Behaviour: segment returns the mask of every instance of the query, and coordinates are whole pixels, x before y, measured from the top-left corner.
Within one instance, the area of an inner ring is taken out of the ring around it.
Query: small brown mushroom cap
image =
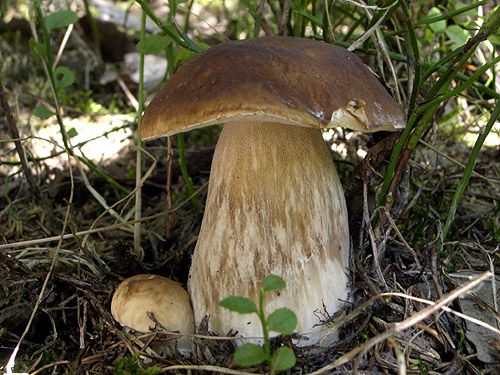
[[[402,106],[396,103],[376,78],[357,56],[342,47],[307,39],[288,37],[265,37],[240,41],[227,42],[206,50],[185,63],[167,83],[150,104],[144,116],[141,128],[141,136],[146,139],[169,135],[214,124],[241,121],[277,122],[315,128],[327,128],[339,126],[369,132],[381,130],[397,130],[405,127],[405,115]]]
[[[167,278],[157,275],[141,274],[128,278],[122,282],[114,293],[111,304],[111,312],[114,318],[122,325],[140,332],[148,332],[156,326],[155,322],[148,316],[148,312],[152,313],[157,321],[167,330],[171,332],[178,332],[183,335],[192,334],[194,330],[193,313],[188,293],[177,283]],[[189,347],[189,341],[185,335],[179,341],[179,348]]]

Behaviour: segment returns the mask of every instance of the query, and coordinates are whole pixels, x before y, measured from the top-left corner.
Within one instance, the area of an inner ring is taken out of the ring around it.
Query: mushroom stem
[[[349,291],[347,269],[349,245],[346,204],[342,188],[329,151],[318,129],[265,122],[236,122],[224,126],[214,154],[205,213],[192,262],[189,285],[197,326],[206,314],[209,318],[209,329],[225,335],[231,328],[244,337],[262,337],[262,329],[256,316],[235,314],[218,306],[221,300],[231,295],[245,296],[257,301],[262,278],[271,273],[279,275],[287,282],[287,288],[267,298],[265,304],[267,314],[280,307],[288,307],[296,313],[298,320],[297,332],[307,334],[310,340],[303,344],[310,345],[322,337],[321,328],[313,327],[326,317],[338,311]]]

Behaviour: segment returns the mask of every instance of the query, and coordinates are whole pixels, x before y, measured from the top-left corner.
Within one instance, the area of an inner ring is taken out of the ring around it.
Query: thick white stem
[[[309,334],[310,340],[301,343],[308,346],[322,338],[321,328],[312,328],[326,317],[325,313],[334,314],[346,299],[349,291],[347,269],[349,244],[347,215],[344,194],[329,152],[319,130],[275,123],[240,123],[226,124],[218,142],[213,161],[205,213],[192,262],[189,286],[197,326],[205,315],[209,315],[209,329],[224,335],[232,328],[245,337],[263,336],[257,316],[232,313],[218,305],[221,300],[231,295],[247,296],[257,302],[261,279],[271,273],[281,276],[288,283],[285,290],[266,296],[265,305],[268,313],[280,307],[288,307],[296,313],[298,320],[297,332]]]

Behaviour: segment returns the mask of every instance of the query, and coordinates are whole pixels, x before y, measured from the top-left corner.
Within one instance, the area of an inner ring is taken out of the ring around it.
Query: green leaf
[[[73,127],[69,129],[68,128],[67,134],[69,138],[72,138],[78,135],[78,134],[77,130]]]
[[[286,283],[281,277],[272,274],[265,277],[262,284],[262,288],[267,292],[268,291],[280,290],[285,288],[286,287]]]
[[[48,29],[51,30],[68,26],[68,25],[76,23],[78,19],[77,15],[71,10],[63,10],[51,14],[45,17],[45,22]]]
[[[269,330],[283,334],[291,334],[295,330],[297,323],[297,319],[295,314],[290,309],[286,308],[281,308],[276,310],[268,316],[267,322]]]
[[[35,60],[38,64],[38,59],[37,52],[41,57],[45,59],[47,56],[47,52],[43,44],[40,43],[36,41],[35,40],[34,38],[30,38],[29,43],[30,49],[32,54],[35,59]]]
[[[282,347],[274,352],[272,359],[273,363],[273,367],[275,371],[282,371],[290,368],[294,366],[296,362],[296,358],[293,351],[288,347]]]
[[[139,355],[137,354],[129,358],[125,357],[119,360],[115,367],[113,374],[115,375],[136,374],[137,374],[138,370],[138,359]]]
[[[488,40],[493,44],[497,46],[500,46],[500,35],[494,34],[493,34],[489,36]]]
[[[183,48],[179,50],[179,51],[175,56],[174,62],[174,66],[175,70],[176,70],[186,62],[197,54],[198,53],[193,51],[185,48]],[[207,50],[210,46],[204,43],[197,43],[198,47],[199,47],[203,50]]]
[[[166,49],[172,42],[172,38],[166,35],[157,34],[146,37],[139,42],[136,47],[137,51],[146,55],[154,54]]]
[[[430,29],[435,33],[444,32],[446,28],[446,21],[444,20],[440,20],[429,24]],[[441,10],[435,7],[434,7],[429,10],[429,11],[426,18],[436,17],[437,16],[441,16],[442,14]]]
[[[253,344],[246,344],[236,350],[234,357],[234,362],[239,365],[244,366],[251,366],[256,365],[264,361],[266,357],[265,353],[263,348],[257,345]]]
[[[492,32],[498,32],[500,27],[500,5],[498,5],[495,7],[486,14],[484,18],[484,22],[479,31],[479,32],[483,32],[487,31]]]
[[[172,17],[175,17],[175,13],[177,9],[177,1],[175,0],[170,0],[168,1],[169,5],[169,9],[172,9]]]
[[[250,299],[238,296],[231,296],[220,302],[220,306],[224,307],[232,311],[237,312],[241,314],[253,313],[257,313],[257,308],[254,302]]]
[[[198,53],[193,51],[183,48],[179,50],[179,52],[175,55],[174,64],[175,70],[176,70],[186,62]]]
[[[67,68],[62,66],[55,69],[54,74],[56,82],[56,88],[63,88],[71,85],[74,81],[74,77],[73,73]]]
[[[454,47],[452,48],[456,48],[461,46],[465,44],[468,40],[470,36],[469,32],[463,29],[458,25],[450,25],[446,30],[446,34],[454,43]]]
[[[56,114],[47,108],[44,106],[37,106],[34,111],[33,114],[43,120],[48,118]]]

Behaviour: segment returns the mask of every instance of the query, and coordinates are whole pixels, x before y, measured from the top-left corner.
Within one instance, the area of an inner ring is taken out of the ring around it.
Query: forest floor
[[[244,369],[233,364],[234,340],[210,340],[211,333],[200,327],[190,354],[182,355],[174,350],[158,355],[152,343],[168,340],[158,332],[138,335],[124,331],[109,313],[113,292],[123,279],[143,272],[166,276],[186,287],[190,263],[203,215],[190,203],[179,165],[177,140],[173,138],[171,164],[167,159],[167,138],[145,143],[143,174],[150,173],[142,186],[141,245],[145,256],[139,260],[134,253],[133,239],[134,200],[136,152],[136,118],[133,99],[138,87],[121,62],[136,41],[125,33],[115,56],[103,56],[102,65],[88,67],[81,61],[90,61],[84,23],[75,25],[75,39],[71,39],[63,55],[63,63],[77,72],[75,84],[65,92],[63,121],[72,133],[73,147],[119,185],[114,184],[81,166],[64,150],[55,118],[41,120],[32,115],[38,103],[51,107],[41,67],[33,65],[25,23],[0,35],[3,59],[2,81],[24,150],[28,154],[34,187],[20,171],[20,160],[3,115],[0,120],[0,286],[0,367],[6,372],[9,360],[15,360],[14,373],[146,374],[172,370],[184,373],[211,371],[232,373],[268,371],[264,365]],[[348,197],[352,243],[352,302],[339,320],[339,341],[327,348],[298,348],[289,336],[273,338],[271,347],[292,346],[298,361],[290,373],[298,374],[319,373],[342,374],[358,369],[360,374],[398,373],[404,367],[407,374],[500,374],[499,296],[500,246],[500,127],[495,128],[479,155],[473,175],[461,201],[450,234],[444,239],[439,234],[450,202],[481,126],[473,114],[456,99],[447,106],[463,108],[447,128],[432,129],[414,154],[401,181],[391,217],[382,211],[383,219],[371,234],[362,226],[364,213],[374,214],[375,193],[383,180],[377,171],[365,182],[360,178],[371,166],[361,163],[362,157],[379,140],[363,134],[333,130],[326,136]],[[220,126],[186,133],[186,163],[200,202],[205,201],[212,157]],[[495,284],[491,278],[470,290],[459,290],[469,281],[488,272],[494,273]],[[434,301],[442,301],[458,290],[446,303],[447,309],[428,310]],[[114,210],[112,214],[95,198],[97,194]],[[377,153],[386,161],[390,151],[383,149]],[[456,313],[460,313],[487,324],[482,326]],[[167,172],[171,167],[170,190],[166,190]],[[103,39],[101,43],[116,47],[116,41]],[[369,188],[366,203],[363,196],[363,183]],[[109,80],[104,79],[113,65],[115,72]],[[380,262],[373,262],[374,245]]]

